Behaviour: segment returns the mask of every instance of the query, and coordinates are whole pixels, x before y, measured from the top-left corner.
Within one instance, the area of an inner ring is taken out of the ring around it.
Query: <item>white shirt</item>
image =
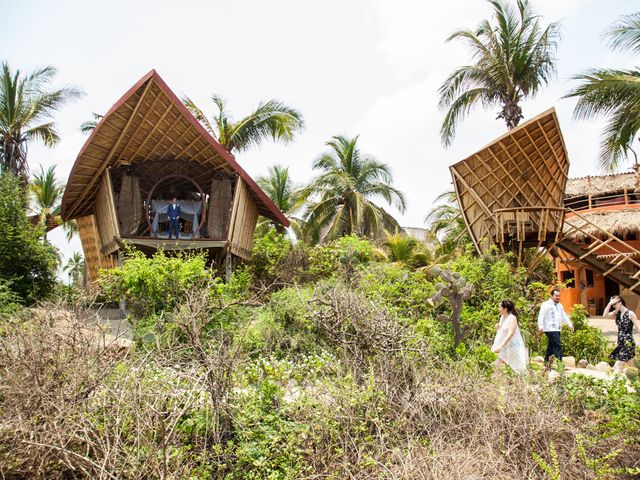
[[[538,327],[543,329],[546,332],[550,332],[561,331],[561,327],[563,322],[572,328],[572,325],[560,302],[556,303],[551,299],[549,299],[542,304],[540,310],[538,318]]]

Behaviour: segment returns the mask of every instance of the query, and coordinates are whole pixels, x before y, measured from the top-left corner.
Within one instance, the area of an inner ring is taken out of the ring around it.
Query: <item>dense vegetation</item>
[[[533,332],[536,309],[550,279],[548,265],[541,268],[534,282],[504,258],[463,254],[445,266],[416,269],[399,262],[390,262],[377,246],[351,235],[316,248],[296,244],[272,230],[256,240],[254,261],[237,269],[229,283],[220,282],[201,256],[170,257],[161,252],[151,259],[132,251],[122,269],[103,272],[101,287],[106,299],[127,298],[135,343],[131,347],[96,339],[96,332],[87,325],[86,302],[76,299],[70,304],[24,310],[6,317],[1,328],[0,467],[9,478],[211,478],[239,479],[352,478],[517,478],[632,478],[640,453],[640,401],[622,379],[605,382],[586,377],[561,375],[554,383],[536,368],[523,377],[494,369],[490,345],[499,299],[516,298],[527,340],[534,354],[545,347]],[[595,361],[605,358],[601,335],[585,325],[583,311],[575,310],[576,333],[566,345],[570,353]],[[450,278],[463,278],[471,291],[459,316],[462,340],[456,348],[449,302],[429,302]],[[640,383],[632,378],[629,383],[638,391]]]

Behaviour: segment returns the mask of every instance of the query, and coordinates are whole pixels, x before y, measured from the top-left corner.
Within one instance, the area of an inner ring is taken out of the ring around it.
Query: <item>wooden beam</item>
[[[90,181],[85,187],[72,207],[67,215],[68,218],[74,218],[71,216],[76,213],[80,206],[80,202],[84,199],[89,191],[109,164],[110,161],[123,138],[127,132],[132,122],[150,89],[153,82],[150,78],[132,112],[132,113],[113,146],[105,159]]]
[[[166,108],[160,119],[156,122],[154,126],[148,134],[143,141],[134,152],[134,153],[130,155],[130,161],[133,161],[138,154],[141,150],[146,144],[149,139],[155,132],[159,127],[164,118],[171,110],[172,104],[170,103]],[[118,159],[115,163],[116,166],[122,160]],[[124,154],[124,149],[123,152]]]
[[[152,113],[157,102],[163,97],[163,92],[159,91],[158,95],[154,98],[150,106],[144,115],[142,119],[138,124],[135,130],[123,148],[118,158],[117,162],[122,162],[122,157],[125,155],[126,151],[130,146],[132,142],[136,137],[138,133],[143,126],[147,120],[148,116]]]

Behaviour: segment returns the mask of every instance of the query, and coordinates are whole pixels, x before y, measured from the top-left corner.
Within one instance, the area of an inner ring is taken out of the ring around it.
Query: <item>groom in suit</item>
[[[175,233],[176,239],[179,239],[180,227],[180,223],[179,223],[181,212],[180,205],[177,204],[177,198],[173,197],[171,202],[168,207],[167,213],[169,218],[169,234],[168,238],[171,239],[172,237],[172,233],[175,228]]]

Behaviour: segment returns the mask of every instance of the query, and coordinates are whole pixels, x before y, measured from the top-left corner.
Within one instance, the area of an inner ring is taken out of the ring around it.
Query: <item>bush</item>
[[[289,239],[283,234],[278,233],[275,229],[270,229],[264,236],[256,238],[254,241],[251,261],[249,264],[249,270],[257,281],[266,284],[274,283],[278,278],[280,274],[280,265],[288,254],[292,247]]]
[[[211,271],[207,268],[204,254],[195,255],[181,254],[171,257],[167,256],[163,251],[159,251],[148,259],[142,252],[128,249],[122,268],[101,271],[100,283],[109,300],[117,301],[123,295],[129,308],[137,320],[149,317],[156,317],[162,313],[172,311],[179,301],[185,298],[186,294],[211,279],[212,275]]]
[[[585,359],[594,364],[603,361],[609,362],[610,360],[608,356],[613,347],[598,328],[589,326],[587,322],[587,312],[583,305],[575,304],[570,317],[574,327],[573,335],[567,327],[563,327],[562,340],[563,355],[568,356],[574,356],[576,360]]]
[[[313,278],[327,278],[342,272],[351,275],[358,266],[367,264],[375,259],[375,252],[374,248],[369,241],[360,238],[354,235],[342,237],[327,244],[322,246],[317,246],[312,249],[309,254],[310,258],[310,273]]]
[[[26,213],[27,203],[26,194],[20,186],[19,179],[8,172],[0,173],[0,282],[6,286],[20,298],[22,303],[29,305],[48,297],[54,288],[57,265],[57,256],[55,250],[50,244],[43,240],[44,232],[41,226],[35,227],[29,223]]]

